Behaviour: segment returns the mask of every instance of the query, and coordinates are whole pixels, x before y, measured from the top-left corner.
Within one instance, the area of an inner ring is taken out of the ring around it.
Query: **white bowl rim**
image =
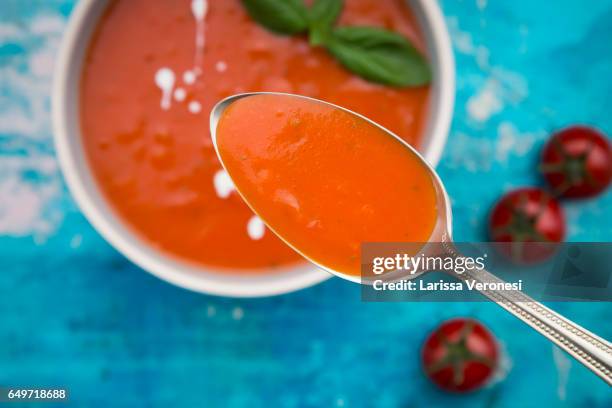
[[[55,69],[52,94],[52,115],[55,146],[60,166],[68,187],[78,206],[95,229],[115,248],[133,263],[159,278],[183,288],[212,295],[236,297],[257,297],[279,295],[308,287],[332,277],[329,273],[307,264],[286,268],[273,274],[251,275],[237,275],[215,268],[191,264],[154,250],[151,245],[131,231],[125,222],[109,208],[109,204],[91,180],[92,176],[81,149],[79,154],[75,153],[76,144],[80,145],[81,137],[75,103],[71,103],[70,91],[75,86],[73,82],[76,68],[80,79],[82,58],[75,58],[74,54],[84,40],[86,48],[90,40],[90,35],[82,36],[85,30],[93,31],[97,24],[87,24],[94,6],[105,7],[106,1],[96,0],[82,0],[75,6],[64,34]],[[455,71],[453,52],[443,15],[437,3],[432,0],[409,0],[413,11],[417,14],[432,62],[434,76],[427,129],[424,133],[426,140],[421,149],[425,158],[434,166],[439,162],[447,137],[454,107]]]

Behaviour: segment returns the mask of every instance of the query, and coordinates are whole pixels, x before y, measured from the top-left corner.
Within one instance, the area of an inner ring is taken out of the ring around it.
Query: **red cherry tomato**
[[[608,140],[597,130],[582,126],[573,126],[562,130],[553,135],[544,147],[541,159],[540,170],[555,194],[559,196],[571,198],[583,198],[595,196],[607,188],[612,180],[612,149]]]
[[[509,243],[509,246],[498,246],[500,251],[509,255],[515,261],[521,263],[532,263],[542,261],[555,252],[557,246],[549,244],[563,242],[565,234],[565,222],[563,212],[557,201],[547,192],[538,188],[523,188],[506,193],[495,205],[491,213],[489,224],[489,234],[492,241]]]
[[[431,380],[441,388],[448,391],[461,392],[471,391],[481,387],[490,380],[498,367],[499,357],[498,344],[492,333],[485,326],[473,319],[457,318],[446,321],[433,331],[425,342],[422,352],[422,362],[425,373]]]

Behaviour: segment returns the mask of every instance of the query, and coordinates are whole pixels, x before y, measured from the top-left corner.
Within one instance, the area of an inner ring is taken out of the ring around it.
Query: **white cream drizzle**
[[[155,75],[155,83],[162,93],[160,105],[163,110],[168,110],[171,105],[172,92],[174,87],[175,81],[175,75],[171,68],[163,67],[158,69]]]
[[[225,170],[221,169],[216,172],[213,177],[213,183],[217,196],[224,199],[229,197],[232,191],[235,191],[235,186],[229,175]]]
[[[217,61],[215,65],[215,68],[217,72],[222,73],[226,71],[227,69],[227,64],[225,61],[219,60],[221,61]]]
[[[205,20],[208,10],[208,4],[207,0],[192,0],[191,5],[191,10],[196,22],[195,46],[194,67],[194,72],[196,76],[200,74],[205,44]]]
[[[205,21],[208,10],[208,0],[191,0],[191,11],[194,17],[196,24],[194,64],[193,68],[185,71],[182,76],[183,83],[187,85],[193,85],[202,73],[202,65],[206,39],[205,34]],[[187,91],[181,87],[175,88],[176,76],[173,70],[163,66],[155,73],[155,83],[162,93],[160,105],[163,110],[171,109],[172,98],[178,102],[183,102],[187,97]],[[227,199],[235,189],[233,182],[226,171],[222,169],[217,171],[213,177],[213,184],[218,198]],[[247,223],[247,234],[253,240],[259,240],[263,238],[266,228],[262,220],[254,214]],[[190,113],[195,114],[200,113],[202,109],[201,102],[191,100],[187,107]],[[221,60],[216,62],[214,69],[221,74],[227,70],[227,63]],[[236,319],[240,319],[243,315],[238,312],[234,313]]]
[[[197,78],[202,72],[202,66],[205,44],[205,21],[208,11],[208,0],[191,0],[191,11],[196,23],[194,64],[193,68],[184,72],[182,78],[184,83],[188,85],[192,85],[196,82]],[[155,83],[162,92],[160,105],[163,110],[168,110],[171,106],[173,96],[176,101],[180,102],[185,100],[187,95],[186,91],[182,88],[174,89],[176,81],[176,74],[169,68],[163,67],[158,69],[155,75]],[[194,101],[187,106],[191,113],[199,113],[201,110],[200,102]]]
[[[200,113],[202,108],[200,103],[197,101],[190,101],[188,105],[188,109],[190,113],[195,114]]]
[[[183,75],[183,82],[188,85],[191,85],[195,83],[196,77],[195,73],[191,70],[187,70],[189,71],[185,71]]]
[[[181,102],[185,100],[186,96],[186,90],[183,88],[179,87],[174,90],[174,98],[177,102]]]
[[[254,240],[258,240],[262,239],[265,233],[265,226],[262,220],[258,216],[254,215],[249,220],[247,226],[247,232],[250,238]]]

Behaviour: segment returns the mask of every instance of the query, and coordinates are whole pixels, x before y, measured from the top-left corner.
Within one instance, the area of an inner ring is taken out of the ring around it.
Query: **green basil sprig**
[[[302,0],[242,0],[243,4],[252,18],[268,29],[275,32],[283,34],[298,34],[307,30],[309,26],[309,15],[308,10]]]
[[[343,0],[316,0],[313,4],[309,11],[309,38],[310,44],[314,46],[326,44],[333,26],[342,11],[343,5]]]
[[[357,27],[339,27],[333,30],[326,48],[348,69],[370,81],[393,86],[420,86],[428,84],[432,78],[429,66],[423,57],[406,38],[400,35],[386,30],[373,27]]]
[[[420,86],[428,84],[431,80],[431,72],[427,61],[406,38],[399,34],[382,28],[359,26],[333,27],[343,7],[343,0],[315,0],[311,7],[307,8],[302,0],[242,0],[251,17],[260,24],[272,31],[284,34],[299,34],[308,32],[310,44],[314,46],[323,46],[346,68],[369,81],[391,86]]]

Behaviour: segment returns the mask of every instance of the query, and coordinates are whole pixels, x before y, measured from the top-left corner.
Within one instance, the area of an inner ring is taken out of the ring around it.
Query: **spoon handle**
[[[530,326],[575,358],[605,381],[608,385],[612,385],[612,344],[590,332],[519,291],[502,291],[484,290],[480,292]],[[485,270],[476,270],[472,269],[459,276],[462,280],[471,279],[484,283],[504,282],[491,273]]]

